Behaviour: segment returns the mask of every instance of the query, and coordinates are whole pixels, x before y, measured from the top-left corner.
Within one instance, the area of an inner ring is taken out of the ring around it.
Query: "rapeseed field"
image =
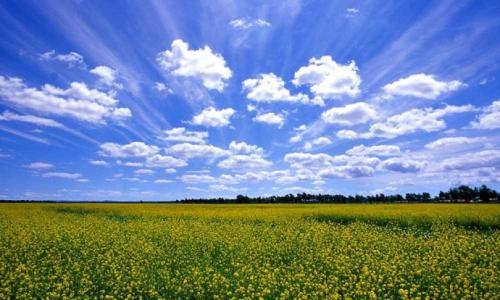
[[[312,204],[302,205],[199,205],[173,204],[13,204],[0,204],[0,299],[28,299],[37,298],[60,299],[137,299],[177,298],[225,299],[500,299],[500,205],[449,204],[333,205]]]

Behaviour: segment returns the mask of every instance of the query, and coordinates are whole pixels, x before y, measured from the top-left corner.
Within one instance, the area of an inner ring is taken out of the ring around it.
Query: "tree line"
[[[490,203],[498,203],[499,197],[499,193],[495,190],[483,185],[479,187],[470,187],[466,185],[461,185],[457,187],[451,188],[447,191],[441,191],[434,198],[428,192],[418,193],[406,193],[404,196],[400,194],[386,195],[382,193],[371,195],[351,195],[347,196],[340,194],[310,194],[306,193],[290,194],[279,196],[257,197],[249,197],[245,195],[239,195],[234,198],[205,198],[176,200],[177,202],[184,203],[280,203],[404,203],[471,203],[475,202]]]

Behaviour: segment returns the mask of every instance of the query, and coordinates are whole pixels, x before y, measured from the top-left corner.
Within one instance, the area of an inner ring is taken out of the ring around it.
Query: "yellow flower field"
[[[296,205],[220,205],[152,204],[4,204],[0,205],[0,299],[55,298],[90,298],[115,299],[132,298],[297,299],[500,299],[500,205],[425,204],[329,205],[318,204]]]

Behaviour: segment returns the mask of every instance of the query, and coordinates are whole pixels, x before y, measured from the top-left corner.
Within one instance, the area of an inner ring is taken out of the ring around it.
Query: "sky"
[[[108,1],[18,1],[0,1],[0,199],[162,201],[187,198],[279,195],[293,193],[387,194],[428,191],[433,194],[459,184],[500,186],[500,1],[298,1],[158,1],[150,0]]]

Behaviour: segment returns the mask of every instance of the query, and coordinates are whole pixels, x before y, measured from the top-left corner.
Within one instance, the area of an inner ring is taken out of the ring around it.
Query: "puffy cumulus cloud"
[[[471,169],[491,167],[498,168],[500,167],[500,150],[484,150],[479,152],[467,153],[449,158],[442,161],[439,165],[439,169],[446,171],[455,170],[467,170]]]
[[[208,136],[208,132],[204,131],[190,131],[185,128],[181,127],[176,127],[178,128],[174,128],[167,130],[163,131],[164,135],[162,138],[167,141],[172,142],[181,142],[197,144],[204,144]]]
[[[229,151],[212,145],[204,144],[200,144],[180,143],[182,144],[177,144],[165,149],[166,152],[181,157],[188,159],[204,157],[205,158],[218,158],[224,156],[229,155]]]
[[[229,125],[231,117],[235,114],[235,109],[229,108],[218,110],[214,107],[210,107],[205,109],[197,115],[194,116],[191,123],[195,125],[200,125],[210,127],[223,127]]]
[[[153,170],[149,169],[138,169],[134,171],[134,174],[139,175],[151,175],[155,173]]]
[[[454,91],[466,85],[461,82],[456,80],[446,82],[437,80],[434,75],[429,75],[421,73],[419,74],[414,74],[391,83],[384,86],[383,89],[386,94],[390,96],[409,96],[433,100],[446,93]]]
[[[458,146],[461,146],[474,144],[485,141],[485,137],[445,137],[447,138],[442,138],[434,141],[425,145],[425,148],[430,149],[452,149]]]
[[[83,176],[82,175],[78,173],[74,173],[58,172],[49,172],[42,174],[42,177],[49,178],[55,178],[72,179],[78,179]]]
[[[144,163],[140,162],[124,162],[120,160],[119,161],[118,159],[117,164],[120,165],[127,167],[140,167],[144,166]]]
[[[98,166],[105,166],[109,165],[106,161],[100,160],[90,160],[90,162],[89,160],[90,164]]]
[[[49,169],[55,167],[51,164],[42,162],[33,162],[28,165],[27,168],[32,169],[38,170]]]
[[[360,136],[359,135],[356,131],[351,130],[347,130],[343,129],[344,130],[339,130],[336,134],[337,137],[341,139],[356,139]]]
[[[448,182],[452,182],[456,184],[476,185],[480,183],[500,182],[500,171],[498,168],[490,167],[483,167],[485,168],[480,168],[465,170],[448,170],[437,175],[441,178],[444,178],[448,180]]]
[[[304,149],[306,150],[310,150],[314,147],[312,146],[320,146],[318,147],[329,145],[333,142],[328,138],[326,137],[319,137],[309,142],[306,142],[304,145]]]
[[[49,51],[39,55],[39,59],[45,61],[59,61],[65,63],[70,67],[78,66],[81,67],[85,68],[86,66],[83,56],[76,52],[70,52],[66,54],[57,54],[55,50],[50,50],[52,51]]]
[[[229,22],[229,26],[230,25],[235,28],[240,29],[248,29],[256,27],[268,27],[272,24],[265,20],[259,18],[255,19],[240,18],[238,19],[234,19]]]
[[[211,48],[207,46],[201,49],[194,50],[190,50],[188,44],[182,40],[178,39],[172,42],[171,49],[161,52],[157,55],[157,61],[161,67],[168,71],[174,76],[195,78],[201,81],[204,86],[208,89],[216,90],[222,92],[228,79],[232,76],[231,70],[226,66],[226,62],[220,54],[212,52]]]
[[[446,124],[442,117],[449,115],[473,111],[476,109],[470,105],[464,105],[462,106],[449,106],[439,109],[426,108],[422,109],[418,109],[416,108],[390,117],[384,122],[375,123],[370,126],[369,133],[364,135],[380,137],[391,138],[406,134],[413,133],[420,130],[427,132],[431,132],[441,130],[446,128]]]
[[[279,77],[272,73],[267,74],[261,74],[256,78],[245,79],[242,84],[243,90],[247,92],[246,98],[258,102],[291,102],[310,103],[309,98],[306,94],[299,93],[295,95],[291,95],[290,91],[285,88],[285,83],[282,78]]]
[[[300,178],[305,178],[305,175],[296,175],[292,174],[289,170],[276,170],[272,171],[262,170],[254,171],[245,172],[234,174],[223,174],[218,177],[213,179],[219,184],[230,185],[234,185],[242,183],[254,182],[269,181],[273,181],[280,184],[285,184],[291,182],[295,182],[300,180]]]
[[[372,176],[375,170],[372,166],[356,165],[344,165],[342,166],[334,166],[326,168],[320,171],[320,176],[330,178],[351,178],[368,177]]]
[[[121,88],[121,85],[120,85],[115,82],[117,78],[117,71],[107,66],[102,65],[94,68],[90,70],[90,74],[91,73],[99,77],[99,82],[105,85],[114,87]]]
[[[130,157],[146,157],[151,156],[158,153],[160,149],[156,146],[152,145],[148,145],[142,142],[134,142],[127,144],[121,145],[123,144],[112,143],[108,142],[100,145],[100,150],[101,148],[100,154],[104,156],[123,158]]]
[[[265,123],[271,125],[277,125],[280,129],[284,124],[284,118],[283,114],[279,114],[271,112],[267,113],[261,114],[259,114],[253,118],[253,121],[261,123]]]
[[[185,183],[191,184],[210,183],[212,183],[216,182],[216,178],[210,175],[206,174],[186,174],[182,176],[181,175],[181,180]]]
[[[57,128],[64,128],[64,125],[54,120],[46,118],[30,115],[21,115],[13,113],[9,111],[5,111],[4,113],[0,115],[0,121],[15,121],[29,123],[34,124],[38,126],[52,127]]]
[[[400,155],[400,150],[399,146],[395,145],[377,145],[368,147],[363,145],[358,145],[346,151],[346,154],[350,155],[363,156],[395,156]]]
[[[358,103],[349,104],[345,106],[341,107],[334,107],[322,113],[321,117],[327,123],[343,125],[347,126],[351,126],[356,124],[360,124],[368,122],[377,118],[377,113],[375,109],[370,105],[364,102],[356,102]]]
[[[302,180],[306,179],[311,180],[320,181],[324,178],[351,178],[372,176],[375,171],[375,167],[381,162],[377,157],[341,155],[333,156],[323,153],[318,153],[314,154],[308,153],[289,153],[284,158],[285,162],[289,163],[296,171],[295,177]]]
[[[367,166],[374,167],[378,165],[380,161],[380,159],[376,157],[364,156],[355,156],[345,155],[346,154],[342,155],[333,156],[332,163],[335,164],[340,165],[361,166],[365,165]]]
[[[346,97],[356,97],[360,92],[361,79],[358,73],[358,69],[354,61],[353,61],[346,65],[339,64],[333,60],[331,56],[324,56],[319,59],[313,58],[309,60],[309,65],[302,67],[295,73],[293,83],[297,86],[306,85],[310,86],[311,92],[317,97],[323,99],[332,99]]]
[[[242,142],[232,141],[229,145],[229,149],[232,153],[241,154],[255,154],[262,155],[263,153],[263,149],[255,145],[251,145],[246,143],[247,142]]]
[[[393,157],[395,158],[390,158],[381,162],[379,166],[382,170],[383,169],[396,172],[407,173],[412,173],[417,172],[421,170],[426,166],[424,161],[401,157]]]
[[[166,155],[155,154],[155,155],[146,158],[146,160],[145,164],[147,167],[154,168],[168,168],[166,169],[184,167],[188,165],[186,161],[185,160]]]
[[[284,156],[284,161],[290,164],[293,168],[310,169],[319,169],[329,167],[333,165],[343,165],[341,164],[350,165],[376,165],[379,161],[379,159],[374,157],[356,156],[342,155],[332,156],[328,154],[324,153],[314,153],[316,154],[308,153],[296,152],[294,153],[289,153]]]
[[[21,78],[0,76],[0,98],[5,101],[9,102],[21,107],[29,108],[38,112],[63,116],[69,116],[85,122],[96,123],[105,123],[105,119],[112,119],[119,120],[127,118],[131,116],[131,111],[127,108],[117,108],[118,101],[112,93],[108,94],[95,89],[88,88],[84,83],[72,82],[67,89],[61,89],[51,85],[46,84],[40,89],[28,87]]]
[[[331,164],[333,157],[327,154],[323,153],[314,153],[316,154],[308,153],[297,152],[295,153],[289,153],[284,156],[284,161],[290,164],[294,168],[317,169],[325,168],[331,166]]]
[[[315,139],[312,142],[313,145],[322,146],[328,145],[332,143],[332,142],[329,138],[325,137],[319,137]]]
[[[232,155],[225,159],[219,162],[217,166],[224,169],[240,170],[245,169],[245,170],[252,169],[261,169],[266,168],[272,165],[272,163],[264,158],[260,155],[256,154],[242,155],[244,154],[238,154],[236,155]]]
[[[486,107],[481,115],[476,120],[471,123],[472,128],[481,129],[496,129],[500,128],[500,100],[495,100],[490,106]]]
[[[176,169],[172,168],[167,168],[166,170],[165,168],[165,173],[170,174],[176,173]]]

